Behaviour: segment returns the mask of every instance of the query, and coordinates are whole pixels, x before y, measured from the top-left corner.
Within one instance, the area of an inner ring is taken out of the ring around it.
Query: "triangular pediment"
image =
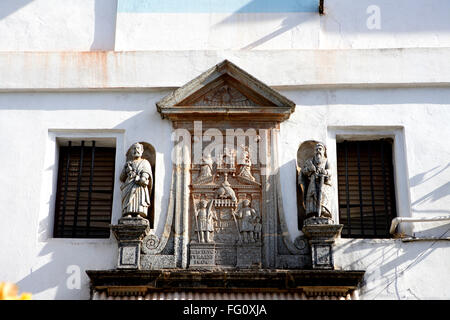
[[[183,86],[177,89],[157,103],[157,107],[163,118],[174,120],[190,118],[198,119],[207,118],[255,119],[255,115],[260,120],[276,120],[281,121],[287,119],[296,107],[294,103],[277,92],[227,60],[225,60],[200,75]]]

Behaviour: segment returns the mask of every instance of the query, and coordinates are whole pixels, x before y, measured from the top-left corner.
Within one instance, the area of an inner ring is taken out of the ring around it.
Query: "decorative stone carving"
[[[255,202],[259,202],[261,191],[260,183],[244,184],[237,178],[239,171],[236,161],[236,150],[226,147],[217,157],[218,163],[212,175],[214,179],[208,182],[198,177],[202,175],[202,163],[197,177],[191,180],[195,182],[191,185],[194,213],[194,231],[191,237],[190,250],[190,267],[198,268],[229,267],[248,267],[261,264],[261,226],[260,217],[255,209],[250,206],[251,202],[247,198],[253,198]],[[259,242],[259,246],[250,248],[247,244]],[[240,259],[240,254],[245,252],[246,261]],[[256,254],[251,253],[256,250]]]
[[[149,161],[143,158],[144,147],[141,143],[136,143],[131,146],[129,153],[131,154],[132,160],[127,161],[120,175],[120,181],[123,183],[121,187],[122,197],[122,215],[125,217],[140,217],[145,218],[147,217],[148,209],[151,204],[150,197],[151,191],[153,187],[153,179],[151,167]]]
[[[147,254],[154,254],[157,249],[160,239],[154,234],[149,234],[143,239],[142,248],[142,253]]]
[[[173,165],[171,192],[169,196],[169,204],[164,227],[160,233],[158,246],[143,258],[145,268],[221,269],[240,268],[302,268],[311,263],[307,250],[297,248],[289,236],[283,210],[277,160],[278,154],[277,145],[279,123],[287,119],[295,108],[295,104],[241,69],[228,61],[223,61],[159,101],[156,105],[162,117],[171,120],[178,143],[173,151],[174,158],[184,160]]]
[[[216,216],[212,209],[213,201],[214,200],[210,200],[209,203],[205,200],[201,200],[199,204],[199,209],[195,211],[196,230],[198,237],[198,242],[203,243],[207,242],[208,243],[212,242],[211,235],[214,231],[214,225],[213,227],[214,220],[217,220]]]
[[[305,220],[303,229],[302,230],[308,239],[312,250],[312,269],[327,269],[334,270],[333,248],[333,244],[342,231],[343,225],[332,224],[331,220],[323,217],[312,217]]]
[[[195,102],[194,105],[201,106],[218,106],[216,105],[225,106],[229,105],[242,106],[256,106],[256,104],[232,86],[225,83],[224,85],[210,92],[206,95],[200,100]]]
[[[117,269],[140,269],[140,261],[142,240],[149,232],[149,221],[140,217],[122,217],[117,225],[110,226],[112,231],[118,241],[118,252],[119,250],[118,258]]]
[[[304,166],[302,167],[298,177],[298,183],[302,192],[302,204],[306,212],[306,218],[313,217],[323,217],[328,219],[332,219],[331,207],[331,199],[332,193],[331,178],[332,172],[326,154],[325,146],[321,143],[317,143],[314,147],[314,156],[306,160]]]
[[[240,147],[243,149],[242,156],[241,160],[239,164],[239,170],[238,175],[239,177],[247,179],[251,181],[255,181],[255,179],[251,173],[251,167],[252,165],[249,152],[248,149],[243,146]]]
[[[212,158],[210,154],[206,154],[208,155],[203,156],[202,161],[200,172],[197,178],[196,184],[197,183],[208,182],[208,180],[212,179],[213,162]]]
[[[259,226],[257,226],[259,218],[258,214],[255,209],[250,207],[251,202],[246,198],[242,203],[242,207],[237,211],[236,215],[240,222],[239,226],[239,230],[241,234],[240,240],[244,243],[255,242],[259,239],[259,233],[257,238],[254,234],[258,232]]]

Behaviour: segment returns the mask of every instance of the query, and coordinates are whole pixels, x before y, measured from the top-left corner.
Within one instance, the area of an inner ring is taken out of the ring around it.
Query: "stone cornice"
[[[357,289],[364,276],[364,271],[357,270],[353,271],[331,270],[266,270],[262,269],[231,271],[199,271],[175,269],[167,269],[163,270],[86,270],[91,282],[91,289],[95,291],[101,291],[105,290],[116,295],[145,294],[149,292],[181,292],[186,291],[209,292],[244,292],[249,291],[272,292],[303,292],[307,295],[346,295]]]

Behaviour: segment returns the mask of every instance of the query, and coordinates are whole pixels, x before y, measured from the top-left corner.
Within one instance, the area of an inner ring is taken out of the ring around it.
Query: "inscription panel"
[[[215,250],[214,245],[202,244],[197,244],[191,243],[190,248],[190,267],[211,267],[215,265]]]

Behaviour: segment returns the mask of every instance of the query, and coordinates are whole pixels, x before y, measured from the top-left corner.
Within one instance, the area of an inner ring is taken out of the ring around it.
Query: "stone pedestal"
[[[261,268],[261,260],[262,262],[261,253],[261,243],[253,243],[251,244],[238,244],[237,249],[237,268]]]
[[[332,220],[318,217],[313,217],[305,220],[303,229],[302,230],[309,241],[311,247],[312,261],[312,269],[320,269],[333,270],[334,268],[333,253],[333,245],[336,238],[340,235],[343,225],[332,224]]]
[[[150,232],[149,220],[137,217],[125,217],[120,219],[118,225],[112,225],[111,229],[118,242],[118,249],[119,251],[117,269],[140,269],[140,262],[141,246],[143,238]]]

